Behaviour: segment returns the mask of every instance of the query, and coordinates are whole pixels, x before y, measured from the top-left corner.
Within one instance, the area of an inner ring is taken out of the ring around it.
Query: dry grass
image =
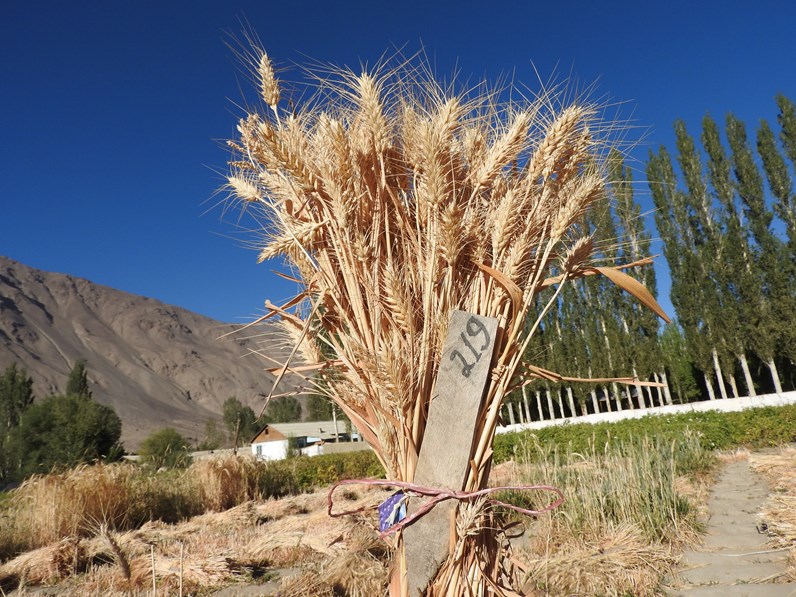
[[[717,451],[716,454],[717,459],[723,464],[727,464],[735,462],[746,461],[750,460],[751,453],[748,448],[741,447],[728,451]]]
[[[705,502],[710,478],[703,473],[712,464],[695,436],[684,440],[670,444],[647,439],[625,445],[608,444],[584,454],[551,450],[539,445],[532,447],[532,463],[503,467],[501,475],[513,482],[554,484],[564,490],[567,501],[550,516],[537,518],[528,529],[529,538],[523,549],[515,551],[514,556],[524,573],[524,591],[531,595],[655,595],[662,578],[674,569],[683,548],[697,543],[702,525],[700,504]],[[533,496],[515,495],[514,500],[533,500]]]
[[[209,474],[201,474],[202,467],[182,473],[171,472],[161,475],[148,475],[135,464],[83,465],[66,472],[32,476],[13,492],[3,508],[2,531],[8,542],[16,543],[15,548],[3,549],[6,554],[25,549],[33,549],[49,545],[65,537],[93,537],[104,528],[114,531],[123,531],[137,528],[148,520],[162,520],[174,522],[218,506],[222,500]],[[228,492],[239,494],[237,485],[231,483]],[[199,490],[199,482],[205,483],[203,491]],[[221,464],[219,475],[227,469]],[[209,500],[208,505],[203,502],[204,497]]]
[[[662,578],[674,569],[679,559],[677,553],[671,546],[647,543],[638,527],[627,526],[608,529],[598,541],[591,541],[578,538],[572,538],[549,555],[537,558],[523,557],[523,566],[527,579],[523,594],[532,596],[585,595],[624,596],[645,597],[659,594],[658,589]]]
[[[555,374],[522,364],[523,355],[540,322],[569,279],[601,273],[660,313],[660,308],[641,285],[617,269],[590,267],[591,241],[583,231],[582,218],[591,205],[605,198],[605,173],[602,165],[612,124],[599,121],[597,107],[579,102],[562,106],[559,97],[543,94],[534,101],[500,104],[497,93],[478,86],[469,94],[455,93],[433,80],[426,66],[408,63],[359,74],[340,69],[319,73],[315,98],[302,106],[281,107],[279,85],[266,53],[254,48],[249,57],[265,106],[261,113],[253,111],[240,121],[228,181],[229,191],[249,209],[260,209],[265,223],[261,260],[284,256],[292,266],[303,292],[280,307],[266,302],[267,317],[279,316],[306,364],[291,370],[289,361],[273,371],[304,373],[338,403],[378,454],[390,479],[412,482],[451,312],[458,309],[498,319],[498,334],[490,375],[474,433],[470,464],[463,489],[474,490],[485,487],[495,429],[504,396],[533,377],[557,378]],[[449,571],[452,576],[480,578],[477,558],[464,557],[476,568]],[[484,579],[464,582],[479,595],[487,589]],[[450,595],[456,582],[441,580],[439,590]],[[459,537],[472,549],[478,550],[478,540]]]
[[[108,596],[145,593],[152,584],[151,549],[155,555],[155,574],[158,590],[168,594],[176,594],[181,580],[185,594],[208,591],[230,583],[252,582],[252,578],[277,568],[299,567],[306,582],[285,580],[287,594],[307,594],[308,587],[324,587],[324,591],[342,590],[351,595],[378,595],[385,585],[390,552],[374,530],[375,520],[366,519],[329,519],[325,509],[325,491],[278,500],[246,503],[224,512],[211,512],[174,525],[151,521],[138,530],[120,533],[108,531],[91,536],[71,537],[26,553],[0,566],[0,587],[4,588],[59,584],[59,594],[70,595],[100,594]],[[350,506],[374,505],[384,499],[384,492],[370,491],[362,497],[351,495]],[[120,561],[119,553],[127,564],[127,571]]]
[[[136,480],[141,476],[136,465],[100,465],[83,465],[62,474],[51,474],[31,477],[13,494],[11,508],[14,513],[14,526],[26,534],[30,545],[35,546],[48,545],[64,537],[90,536],[98,525],[105,524],[113,528],[128,528],[136,514],[132,507],[136,500]]]
[[[223,511],[242,503],[259,497],[260,488],[259,486],[263,468],[253,458],[242,458],[232,456],[228,457],[204,459],[192,464],[189,473],[193,481],[197,486],[201,496],[201,500],[207,509],[218,511]]]
[[[251,583],[253,578],[284,567],[297,570],[296,576],[282,580],[279,594],[297,597],[332,595],[368,596],[385,594],[390,564],[395,559],[391,546],[379,540],[373,512],[348,518],[329,518],[326,512],[326,491],[276,500],[249,501],[223,512],[209,512],[176,525],[150,521],[137,530],[123,532],[101,527],[93,533],[56,541],[0,565],[0,587],[58,584],[59,595],[99,594],[113,596],[145,594],[152,585],[151,548],[155,555],[155,573],[158,590],[176,595],[181,579],[185,593],[203,594],[226,584]],[[562,487],[569,500],[554,516],[543,516],[531,522],[525,544],[515,543],[511,558],[500,563],[515,569],[519,587],[527,595],[599,594],[608,595],[652,595],[660,578],[676,564],[678,550],[695,536],[698,512],[691,499],[684,508],[681,494],[700,495],[699,484],[686,472],[703,471],[698,444],[688,441],[679,446],[650,442],[594,450],[587,454],[558,453],[536,446],[536,464],[505,464],[496,468],[492,483],[553,482]],[[339,494],[340,510],[380,504],[387,492],[364,488]]]
[[[787,446],[779,449],[777,453],[771,454],[754,454],[749,459],[753,469],[762,474],[766,479],[772,491],[760,514],[763,522],[767,525],[769,534],[776,546],[785,548],[790,547],[788,555],[788,572],[791,578],[796,578],[796,446]]]
[[[207,511],[222,511],[275,492],[284,493],[297,484],[281,477],[290,474],[286,467],[259,463],[250,457],[229,457],[198,461],[184,471],[171,471],[153,476],[133,464],[85,465],[69,471],[31,477],[19,488],[12,492],[0,511],[0,556],[4,559],[15,553],[49,545],[64,537],[92,537],[105,528],[115,532],[135,529],[148,520],[178,521]],[[314,471],[308,470],[305,474],[311,478]]]

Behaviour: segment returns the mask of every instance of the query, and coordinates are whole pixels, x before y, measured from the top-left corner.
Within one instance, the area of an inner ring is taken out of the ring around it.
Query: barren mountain
[[[263,369],[276,366],[254,350],[283,362],[289,353],[288,343],[273,325],[262,325],[229,335],[236,327],[156,300],[127,293],[71,276],[37,270],[0,255],[0,371],[13,362],[25,368],[34,381],[34,393],[38,398],[63,391],[70,370],[78,359],[86,359],[91,389],[96,400],[114,408],[123,421],[123,440],[127,449],[134,449],[147,434],[161,427],[172,426],[189,437],[200,438],[207,418],[219,419],[223,401],[233,395],[258,412],[271,389],[275,377]],[[297,387],[297,379],[280,383],[279,393]]]

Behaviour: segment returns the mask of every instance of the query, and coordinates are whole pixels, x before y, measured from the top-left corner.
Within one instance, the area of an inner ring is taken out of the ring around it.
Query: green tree
[[[684,335],[675,321],[665,326],[660,338],[662,355],[668,372],[671,385],[679,403],[687,403],[699,397],[700,390],[693,376],[692,367],[688,355]]]
[[[284,396],[279,398],[271,399],[265,411],[264,422],[273,423],[300,421],[302,413],[301,406],[297,399],[291,396]],[[258,431],[254,428],[252,434]]]
[[[254,434],[258,431],[258,423],[257,418],[253,410],[249,407],[244,405],[235,397],[231,397],[224,401],[222,409],[222,413],[224,424],[227,430],[230,442],[235,442],[237,438],[238,445],[251,439]]]
[[[753,351],[750,339],[749,323],[754,315],[747,312],[756,301],[754,295],[758,291],[750,259],[751,251],[748,234],[743,225],[736,203],[736,195],[732,175],[731,163],[722,145],[718,125],[709,115],[703,119],[702,143],[707,155],[708,177],[713,195],[719,206],[716,211],[720,232],[716,240],[717,252],[712,269],[714,283],[718,289],[717,300],[717,316],[713,318],[718,337],[724,350],[721,355],[732,354],[741,367],[748,395],[755,396],[756,392],[746,354]]]
[[[198,450],[215,450],[219,448],[225,443],[226,439],[224,432],[217,420],[210,418],[205,423],[202,440],[197,447]]]
[[[750,292],[751,288],[745,280],[747,270],[744,266],[745,238],[734,204],[735,191],[730,172],[730,163],[721,145],[718,128],[707,116],[703,121],[702,141],[708,156],[707,177],[700,154],[682,121],[675,122],[677,157],[685,184],[684,192],[677,189],[677,178],[668,154],[663,147],[657,155],[651,154],[647,170],[652,194],[656,207],[656,222],[664,242],[664,252],[670,267],[672,282],[671,296],[692,362],[703,374],[706,388],[711,399],[715,398],[714,380],[723,398],[728,397],[725,381],[729,382],[734,395],[739,395],[735,375],[736,360],[741,364],[751,394],[753,389],[745,354],[746,333],[740,327],[739,292]]]
[[[762,178],[748,143],[744,123],[732,115],[727,116],[727,136],[732,152],[732,159],[738,194],[743,204],[748,226],[755,243],[752,259],[757,282],[763,292],[756,307],[757,320],[752,338],[757,355],[769,369],[776,392],[783,392],[775,359],[778,351],[786,344],[785,328],[793,328],[795,302],[788,279],[791,273],[783,242],[774,235],[770,227],[774,216],[766,205]]]
[[[665,378],[665,372],[661,370],[662,361],[658,336],[659,323],[658,316],[623,292],[621,303],[617,304],[619,317],[622,322],[622,327],[627,335],[621,344],[628,349],[624,359],[632,366],[632,373],[640,379]],[[617,217],[623,249],[621,261],[627,263],[635,262],[649,255],[651,238],[645,227],[640,208],[634,197],[632,172],[626,165],[620,153],[614,149],[609,155],[609,176],[610,186],[616,205],[615,210]],[[653,296],[657,295],[657,282],[654,267],[650,264],[642,266],[635,266],[631,272],[650,292]],[[637,390],[639,398],[643,402],[643,389],[638,385]],[[666,387],[666,402],[672,403]],[[650,405],[654,404],[651,390],[649,396]],[[662,397],[659,391],[659,402]]]
[[[18,475],[19,459],[18,435],[15,431],[24,412],[33,403],[32,380],[23,369],[19,369],[15,363],[8,366],[0,379],[0,484],[4,484]]]
[[[618,310],[624,299],[621,290],[603,276],[594,276],[582,281],[584,297],[581,307],[582,315],[581,324],[589,333],[586,340],[588,347],[587,375],[597,377],[612,377],[628,375],[632,368],[627,360],[628,350],[623,345],[627,340]],[[596,257],[607,264],[613,265],[619,261],[618,230],[610,205],[607,203],[591,212],[587,225],[593,235],[599,251]],[[622,395],[618,384],[612,383],[610,389],[617,409],[622,410]],[[558,344],[554,337],[549,339],[550,345]],[[607,401],[607,408],[611,410],[611,402]],[[597,397],[593,394],[592,401]],[[606,387],[606,397],[609,392]]]
[[[86,361],[80,358],[75,364],[70,373],[67,381],[65,394],[69,395],[84,396],[90,398],[92,397],[87,376]]]
[[[766,120],[762,120],[757,136],[757,149],[762,161],[768,183],[775,200],[773,208],[778,217],[785,223],[790,244],[791,260],[796,256],[796,198],[793,193],[792,180],[785,160],[779,150],[774,134]]]
[[[26,371],[17,367],[16,363],[11,363],[0,378],[0,428],[7,430],[17,426],[21,415],[33,402],[34,398],[32,388],[33,382],[32,378],[28,376]]]
[[[728,398],[725,379],[735,388],[734,378],[732,374],[732,358],[725,346],[721,321],[721,289],[716,273],[721,257],[720,252],[722,233],[719,222],[719,213],[714,206],[703,171],[702,161],[693,139],[686,129],[684,122],[676,121],[675,128],[678,158],[686,188],[684,195],[687,220],[684,224],[691,248],[696,258],[693,264],[698,267],[699,278],[693,281],[692,291],[696,291],[701,297],[699,305],[701,326],[698,332],[706,341],[704,348],[708,350],[713,372],[722,398]],[[725,378],[725,369],[728,374]]]
[[[307,400],[307,415],[306,419],[309,421],[324,421],[332,419],[332,411],[333,405],[331,400],[319,394],[311,394]]]
[[[173,428],[167,427],[154,432],[144,439],[139,449],[139,454],[144,462],[156,470],[162,468],[184,468],[191,464],[191,457],[189,451],[189,443],[182,435]]]
[[[68,395],[64,396],[51,396],[32,405],[22,414],[19,425],[15,432],[19,450],[22,476],[26,476],[35,473],[45,473],[56,467],[71,467],[83,462],[91,462],[99,460],[117,460],[124,454],[120,441],[122,425],[121,420],[112,408],[99,404],[86,396]]]
[[[779,93],[775,98],[777,104],[779,108],[778,121],[781,127],[780,138],[786,154],[794,167],[796,167],[796,106],[790,99]]]
[[[757,134],[757,147],[771,192],[774,198],[773,209],[776,214],[785,225],[788,238],[787,247],[769,230],[767,243],[773,254],[768,260],[773,259],[777,262],[766,264],[773,270],[769,276],[774,275],[776,279],[771,286],[771,292],[775,295],[777,317],[785,316],[778,329],[779,338],[778,355],[787,357],[791,362],[796,362],[796,319],[791,315],[796,308],[796,253],[796,198],[793,193],[792,180],[785,161],[776,144],[775,137],[767,122],[763,120]]]

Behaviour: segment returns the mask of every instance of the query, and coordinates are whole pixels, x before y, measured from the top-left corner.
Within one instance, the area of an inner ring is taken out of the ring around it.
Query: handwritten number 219
[[[489,346],[491,338],[485,326],[475,317],[470,317],[465,325],[466,335],[465,332],[460,333],[460,337],[466,349],[454,349],[451,353],[450,360],[460,359],[462,366],[462,373],[465,377],[469,377],[472,369],[480,359],[483,354],[485,349]],[[478,348],[473,344],[479,336],[483,338],[482,343]]]

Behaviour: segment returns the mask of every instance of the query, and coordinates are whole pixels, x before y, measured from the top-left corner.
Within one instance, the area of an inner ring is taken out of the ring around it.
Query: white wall
[[[324,454],[324,450],[325,444],[315,443],[315,444],[300,449],[301,454],[307,456],[316,456]]]
[[[565,424],[614,422],[625,419],[636,418],[641,418],[646,416],[711,411],[731,412],[754,408],[770,406],[782,406],[796,403],[796,390],[779,394],[770,394],[750,397],[710,400],[678,405],[669,405],[665,406],[605,413],[591,414],[583,416],[552,420],[539,421],[498,427],[495,432],[499,434],[526,430],[540,429],[546,427]]]
[[[252,454],[259,460],[265,460],[269,461],[274,460],[281,460],[287,458],[288,448],[288,441],[286,438],[285,440],[281,440],[257,443],[251,445]],[[260,453],[258,453],[258,448],[259,447]]]

